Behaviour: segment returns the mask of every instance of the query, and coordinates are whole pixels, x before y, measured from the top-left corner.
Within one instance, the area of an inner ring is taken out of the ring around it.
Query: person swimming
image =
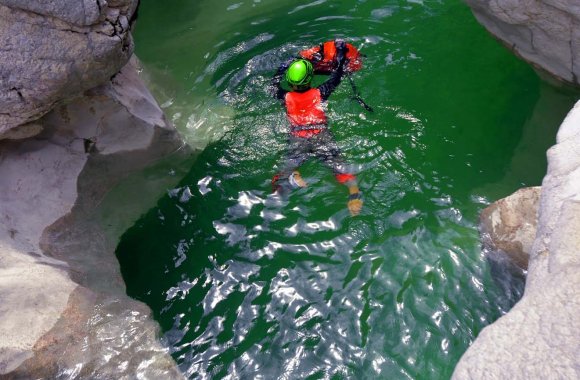
[[[327,116],[322,105],[339,85],[345,72],[347,47],[345,42],[341,40],[335,40],[337,64],[331,69],[329,78],[322,84],[316,87],[310,87],[315,71],[313,64],[308,60],[301,58],[291,60],[281,65],[272,79],[272,85],[275,90],[275,97],[281,101],[285,108],[287,117],[290,124],[286,157],[281,171],[272,178],[273,191],[281,191],[283,186],[298,187],[303,187],[307,186],[297,169],[308,159],[313,156],[331,168],[338,182],[347,186],[349,191],[347,206],[352,215],[358,215],[362,208],[363,202],[355,175],[346,170],[344,161],[337,143],[328,127]],[[291,87],[291,91],[285,90],[281,84],[283,76]]]

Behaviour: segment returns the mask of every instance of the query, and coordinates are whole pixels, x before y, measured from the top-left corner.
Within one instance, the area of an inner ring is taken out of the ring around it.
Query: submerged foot
[[[289,177],[288,179],[290,183],[293,187],[299,187],[303,188],[308,186],[307,182],[302,178],[300,173],[298,171],[294,171]]]
[[[363,201],[361,198],[361,194],[358,189],[359,188],[355,185],[351,185],[353,186],[349,186],[349,190],[350,194],[348,199],[349,199],[347,206],[352,217],[359,214],[361,210],[363,205]]]
[[[347,205],[347,206],[350,212],[351,216],[354,216],[359,215],[363,205],[363,201],[360,199],[354,199],[349,201]]]

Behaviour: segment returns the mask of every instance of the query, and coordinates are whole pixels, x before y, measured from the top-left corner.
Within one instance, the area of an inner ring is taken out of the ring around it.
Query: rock
[[[32,123],[24,124],[14,128],[6,130],[5,132],[0,134],[0,140],[6,139],[13,140],[23,139],[35,136],[39,134],[43,129],[41,124],[32,122]]]
[[[580,246],[580,125],[580,100],[565,119],[558,132],[557,144],[548,150],[548,170],[542,184],[536,236],[531,250],[524,296],[508,313],[484,329],[460,360],[454,371],[453,379],[580,379],[580,368],[578,360],[580,348],[580,256],[577,251]]]
[[[491,251],[499,251],[505,254],[519,267],[526,270],[528,266],[528,261],[532,246],[536,236],[537,214],[541,190],[540,186],[522,189],[513,194],[494,203],[482,211],[480,218],[480,227],[484,248]]]
[[[53,328],[38,340],[33,348],[34,356],[26,361],[15,370],[1,378],[5,379],[56,378],[56,374],[74,374],[73,378],[90,379],[101,378],[120,379],[124,378],[129,379],[138,377],[148,379],[183,379],[174,362],[161,345],[151,343],[157,340],[157,329],[151,322],[150,309],[145,305],[136,301],[115,299],[79,286],[71,294],[66,308]]]
[[[20,0],[0,0],[0,4],[15,8],[32,12],[42,15],[54,17],[74,25],[87,26],[94,24],[104,19],[104,12],[102,11],[107,5],[106,1],[100,0],[65,0],[46,2],[47,1],[37,2],[24,2]]]
[[[133,17],[138,0],[126,0],[108,3],[104,0],[60,1],[38,1],[0,0],[0,37],[2,44],[0,51],[0,103],[2,107],[0,114],[0,135],[12,128],[38,119],[63,100],[69,100],[87,90],[105,82],[126,64],[133,52],[133,44],[128,21]]]
[[[501,41],[517,55],[539,68],[551,74],[560,80],[578,86],[580,84],[580,6],[577,0],[466,0],[478,21],[491,33]]]
[[[57,374],[90,378],[182,378],[173,360],[159,340],[158,327],[146,305],[127,296],[115,252],[120,235],[144,212],[151,207],[164,190],[180,177],[167,175],[160,179],[133,175],[152,165],[162,165],[166,156],[172,170],[188,156],[179,137],[137,75],[136,62],[132,61],[107,84],[88,90],[85,95],[55,109],[38,121],[44,129],[37,137],[25,140],[1,141],[0,175],[3,190],[0,199],[0,308],[2,318],[0,330],[0,377],[8,379],[35,378],[57,378]],[[128,194],[126,204],[111,206],[108,197],[125,178],[139,186],[141,191]],[[107,216],[116,222],[113,230],[101,214],[105,205]]]
[[[24,236],[22,232],[14,229],[5,229],[3,224],[0,246],[0,297],[2,301],[0,305],[0,313],[2,320],[0,327],[0,375],[14,370],[19,364],[33,356],[32,349],[38,339],[53,327],[66,307],[69,293],[73,291],[76,285],[69,278],[61,263],[48,261],[44,264],[38,259],[42,256],[36,251],[29,251],[25,241],[17,241]],[[3,213],[3,219],[7,219],[9,215]]]

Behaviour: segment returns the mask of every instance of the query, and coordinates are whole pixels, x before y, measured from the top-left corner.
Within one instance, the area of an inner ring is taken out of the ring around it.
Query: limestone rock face
[[[138,0],[119,0],[115,1],[93,0],[39,1],[0,0],[0,39],[2,43],[0,50],[0,131],[0,137],[13,127],[33,121],[44,115],[63,99],[70,99],[89,89],[105,82],[126,64],[133,52],[133,43],[130,31],[130,21],[134,14]]]
[[[580,86],[580,3],[576,0],[464,0],[472,9],[475,16],[482,25],[516,54],[535,66],[544,70],[563,81]]]
[[[491,251],[498,251],[505,254],[520,268],[527,269],[530,251],[536,236],[537,216],[541,187],[532,187],[522,189],[513,194],[494,203],[482,211],[480,218],[480,226],[484,247]]]
[[[137,185],[121,208],[117,202],[105,212],[116,225],[113,229],[103,219],[103,208],[113,188],[132,173],[158,163],[161,158],[172,154],[172,169],[182,149],[182,142],[138,77],[135,62],[131,61],[121,72],[104,85],[92,89],[68,104],[60,106],[37,121],[43,128],[42,133],[30,140],[0,140],[0,177],[3,183],[0,198],[0,328],[0,377],[4,379],[53,378],[182,378],[173,360],[159,342],[157,323],[153,321],[147,306],[127,296],[115,252],[120,234],[151,206],[169,184],[152,178],[131,180]]]
[[[531,249],[524,297],[507,314],[483,330],[461,359],[453,374],[453,379],[580,379],[579,353],[580,349],[580,145],[580,100],[565,119],[558,132],[557,144],[548,150],[548,172],[543,180],[538,215],[537,234]]]

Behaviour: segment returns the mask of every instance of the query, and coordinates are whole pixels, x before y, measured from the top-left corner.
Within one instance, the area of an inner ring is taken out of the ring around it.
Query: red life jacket
[[[314,66],[314,70],[318,72],[324,72],[326,73],[331,72],[335,65],[337,64],[336,59],[336,47],[334,41],[328,41],[322,44],[300,52],[301,57],[312,62]],[[346,70],[352,72],[360,70],[362,67],[362,62],[360,53],[352,44],[346,43],[347,50],[346,57],[349,60],[346,66]]]
[[[326,125],[327,121],[326,115],[322,107],[322,99],[320,91],[314,87],[304,92],[288,92],[285,96],[285,104],[288,118],[292,126]]]

